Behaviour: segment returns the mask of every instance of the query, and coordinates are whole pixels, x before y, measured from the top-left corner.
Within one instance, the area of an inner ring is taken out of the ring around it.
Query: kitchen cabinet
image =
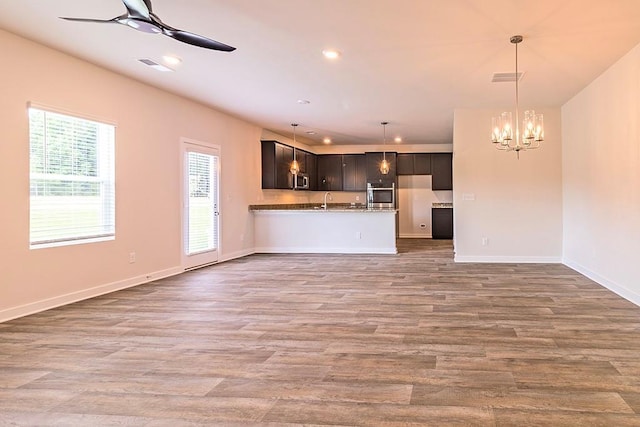
[[[383,152],[369,152],[365,153],[366,159],[366,179],[368,183],[375,183],[382,184],[389,187],[396,182],[396,152],[387,152],[384,156],[391,166],[388,174],[384,175],[380,172],[380,165],[383,159]]]
[[[431,160],[432,188],[434,190],[452,190],[452,153],[431,153]]]
[[[293,159],[293,148],[282,144],[276,144],[276,174],[275,189],[289,189],[293,188],[292,176],[290,170]]]
[[[294,157],[297,161],[299,166],[299,169],[300,173],[308,173],[307,171],[308,167],[307,166],[307,162],[308,158],[307,155],[312,153],[310,153],[306,152],[306,151],[295,148],[294,149]]]
[[[366,158],[364,154],[347,154],[342,155],[343,177],[343,191],[366,191],[366,186],[367,182],[366,175]]]
[[[321,155],[317,156],[317,190],[324,191],[341,191],[343,188],[343,163],[341,154],[331,154],[329,155]]]
[[[396,156],[397,175],[431,175],[431,153],[398,153]]]
[[[396,159],[397,175],[414,175],[414,155],[407,153],[398,153]]]
[[[453,239],[453,208],[432,208],[432,239]]]
[[[292,178],[290,171],[290,167],[293,160],[293,148],[275,141],[266,140],[268,141],[261,141],[262,159],[262,189],[292,189],[293,185]]]
[[[305,166],[306,166],[305,172],[309,177],[309,190],[313,191],[317,190],[317,157],[314,153],[305,152],[306,162]]]
[[[431,170],[431,158],[432,154],[428,153],[416,153],[412,156],[414,156],[414,175],[431,175],[432,171]]]
[[[309,175],[309,190],[313,190],[317,189],[317,162],[316,155],[312,153],[303,150],[295,149],[295,157],[298,162],[300,170],[300,173]]]

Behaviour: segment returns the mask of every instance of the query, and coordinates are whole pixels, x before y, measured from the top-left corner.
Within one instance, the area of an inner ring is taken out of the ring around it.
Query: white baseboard
[[[596,273],[576,262],[571,260],[564,259],[563,263],[574,270],[594,281],[613,292],[636,305],[640,307],[640,294],[637,293],[597,273]]]
[[[226,254],[225,253],[219,261],[220,262],[224,262],[239,258],[240,258],[251,255],[257,252],[252,248],[251,249],[247,249]]]
[[[182,273],[184,271],[180,266],[171,268],[126,279],[63,295],[7,309],[0,311],[0,323],[40,312],[61,306],[117,291]]]
[[[562,263],[562,260],[558,257],[551,257],[507,256],[468,256],[454,255],[454,261],[461,263],[531,263],[554,264]]]
[[[397,254],[397,248],[395,247],[382,248],[378,247],[372,248],[334,247],[336,248],[324,247],[319,248],[315,247],[294,247],[296,248],[288,247],[263,247],[261,248],[256,248],[254,253],[268,253],[273,254],[282,253],[305,254],[320,254],[324,253],[337,254]]]

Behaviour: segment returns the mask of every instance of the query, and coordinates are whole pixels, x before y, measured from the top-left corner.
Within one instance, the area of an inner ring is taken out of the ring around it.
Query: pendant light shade
[[[383,127],[383,159],[380,165],[380,173],[384,175],[388,174],[390,170],[390,165],[386,158],[386,125],[389,123],[385,121],[386,122],[381,122],[381,123]]]
[[[515,45],[515,123],[511,112],[504,112],[499,116],[492,118],[492,134],[491,139],[497,149],[505,151],[516,151],[519,159],[519,152],[531,149],[539,148],[544,138],[544,126],[542,114],[536,114],[534,110],[528,110],[524,112],[524,119],[522,123],[522,132],[520,132],[519,121],[519,84],[518,61],[518,44],[523,41],[522,35],[515,35],[510,38],[510,42]]]
[[[293,128],[293,134],[294,146],[293,151],[294,157],[290,167],[290,172],[292,175],[296,175],[300,172],[299,163],[297,162],[296,155],[296,150],[295,146],[296,142],[296,127],[299,125],[296,123],[292,123],[291,125]]]

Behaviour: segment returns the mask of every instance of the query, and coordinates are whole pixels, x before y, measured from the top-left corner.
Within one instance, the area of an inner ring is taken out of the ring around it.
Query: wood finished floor
[[[0,324],[0,425],[125,426],[256,425],[432,425],[497,426],[554,425],[640,426],[640,309],[563,265],[489,264],[454,264],[451,241],[400,240],[398,255],[255,255]]]

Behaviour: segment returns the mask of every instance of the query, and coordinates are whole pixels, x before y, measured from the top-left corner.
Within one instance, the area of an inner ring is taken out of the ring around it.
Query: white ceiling
[[[209,37],[238,48],[232,53],[211,51],[178,42],[167,37],[140,33],[124,26],[60,21],[59,15],[110,19],[126,12],[121,0],[0,1],[0,27],[150,84],[199,101],[279,133],[290,134],[292,122],[300,123],[298,133],[321,145],[323,136],[330,136],[335,144],[379,144],[382,134],[381,120],[389,121],[387,136],[401,135],[407,144],[451,143],[454,108],[508,108],[514,105],[514,83],[490,83],[494,72],[514,72],[515,49],[508,38],[521,33],[525,39],[519,46],[519,68],[526,73],[520,84],[520,107],[562,105],[640,41],[640,0],[202,0],[153,0],[153,11],[168,25]],[[184,59],[174,73],[160,73],[136,61],[145,57],[161,63],[163,54],[174,54]],[[320,53],[327,48],[335,48],[343,52],[339,61],[329,62]],[[310,104],[300,106],[298,99],[310,100]]]

